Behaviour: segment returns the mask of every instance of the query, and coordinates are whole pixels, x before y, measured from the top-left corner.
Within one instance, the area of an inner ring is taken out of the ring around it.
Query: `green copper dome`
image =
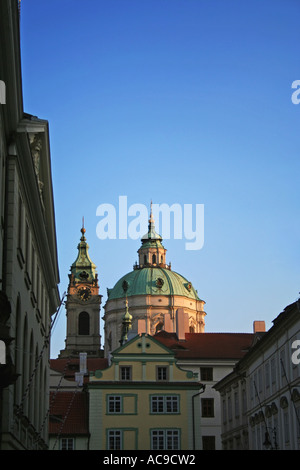
[[[183,296],[191,299],[200,300],[196,291],[188,280],[179,274],[166,268],[156,267],[150,266],[152,267],[145,267],[141,269],[137,269],[123,276],[115,285],[112,289],[107,289],[108,300],[123,298],[127,295],[127,297],[139,295],[174,295]]]
[[[165,262],[165,249],[162,244],[162,238],[155,230],[155,226],[152,211],[152,201],[149,220],[148,231],[141,239],[142,245],[139,250],[139,264],[136,265],[133,271],[126,274],[118,281],[112,289],[107,289],[108,300],[118,299],[126,297],[145,295],[182,296],[196,300],[200,300],[196,291],[188,280],[179,274],[171,270],[170,265],[168,267]]]

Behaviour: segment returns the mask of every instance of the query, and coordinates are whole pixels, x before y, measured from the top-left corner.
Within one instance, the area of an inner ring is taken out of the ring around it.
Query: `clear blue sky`
[[[139,203],[149,206],[151,199],[156,203],[204,204],[204,247],[197,251],[185,250],[185,240],[166,240],[167,260],[172,262],[172,268],[189,279],[206,302],[206,331],[251,332],[253,320],[265,320],[268,329],[284,307],[298,298],[300,289],[299,246],[300,105],[291,103],[292,81],[300,79],[300,4],[295,0],[253,0],[248,2],[232,0],[22,0],[21,17],[21,40],[24,104],[25,111],[49,121],[59,260],[62,293],[67,289],[69,268],[76,257],[82,219],[84,215],[91,257],[97,266],[104,305],[107,287],[111,288],[121,276],[132,270],[140,244],[139,240],[98,240],[96,208],[103,203],[113,204],[118,211],[118,196],[127,195],[128,205]],[[51,357],[55,357],[64,346],[66,319],[63,309],[53,335]]]

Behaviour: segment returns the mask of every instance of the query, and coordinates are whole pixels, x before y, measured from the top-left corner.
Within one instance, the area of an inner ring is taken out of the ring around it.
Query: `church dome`
[[[141,239],[141,245],[138,251],[139,259],[131,271],[121,277],[111,289],[107,289],[107,301],[104,307],[105,311],[104,319],[105,325],[105,354],[119,346],[119,342],[131,335],[143,333],[153,335],[162,329],[169,332],[193,332],[197,333],[204,332],[204,318],[206,314],[203,309],[205,302],[199,298],[197,292],[190,281],[180,274],[171,270],[171,264],[166,264],[166,250],[162,243],[162,238],[155,230],[151,203],[151,210],[148,228],[148,232]],[[124,316],[125,303],[131,316],[129,324]]]
[[[200,300],[197,294],[197,292],[186,278],[179,274],[166,268],[150,266],[135,270],[124,275],[115,285],[112,289],[108,289],[108,300],[110,300],[139,295],[157,295],[172,296],[176,295],[185,297],[196,300]]]

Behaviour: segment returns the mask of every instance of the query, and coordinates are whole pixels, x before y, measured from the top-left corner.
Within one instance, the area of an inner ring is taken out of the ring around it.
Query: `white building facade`
[[[5,343],[5,362],[0,369],[0,450],[31,449],[47,449],[48,437],[47,415],[49,400],[49,338],[51,321],[60,303],[58,288],[59,280],[49,138],[48,122],[25,113],[23,109],[20,47],[19,5],[17,0],[0,0],[0,77],[6,85],[5,103],[0,106],[0,214],[1,218],[0,237],[1,286],[0,295],[1,300],[0,317],[0,340]]]
[[[218,383],[215,387],[221,395],[222,429],[222,436],[223,448],[231,450],[238,449],[262,450],[266,449],[295,450],[300,450],[300,302],[298,301],[287,307],[273,322],[272,328],[262,336],[245,356],[237,364],[233,372]]]

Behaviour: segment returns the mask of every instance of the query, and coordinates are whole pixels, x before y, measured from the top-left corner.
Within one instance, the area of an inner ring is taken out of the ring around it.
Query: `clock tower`
[[[99,293],[98,276],[96,272],[96,267],[90,258],[88,253],[89,245],[86,243],[85,230],[84,225],[81,230],[82,235],[78,247],[78,254],[75,262],[71,265],[69,277],[69,282],[66,305],[67,327],[66,348],[60,352],[60,357],[78,357],[79,353],[87,353],[87,357],[99,357],[103,355],[101,348],[100,323],[100,309],[102,296]]]

